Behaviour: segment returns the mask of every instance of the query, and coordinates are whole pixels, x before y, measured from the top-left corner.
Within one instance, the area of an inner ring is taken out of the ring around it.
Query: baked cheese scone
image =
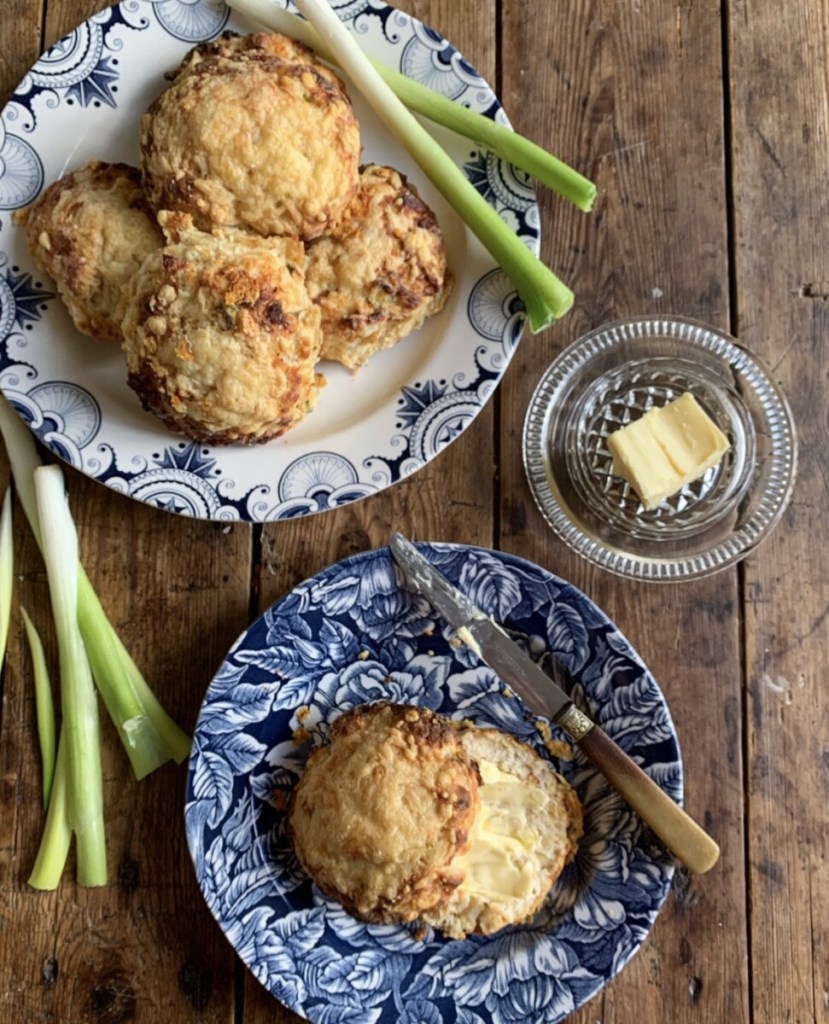
[[[369,164],[361,169],[359,184],[342,218],[330,232],[309,247],[308,288],[312,298],[321,308],[323,337],[322,359],[336,360],[355,373],[373,354],[390,347],[420,327],[431,316],[442,309],[452,288],[444,238],[435,216],[403,174],[390,167]]]
[[[169,242],[151,254],[133,278],[122,327],[129,383],[144,405],[172,430],[208,444],[261,443],[278,436],[300,421],[315,404],[318,390],[315,370],[321,343],[318,309],[311,303],[304,282],[305,251],[300,241],[292,238],[267,239],[233,229],[208,234],[193,230],[187,215],[165,212],[159,215]]]
[[[235,226],[264,235],[298,236],[306,241],[322,234],[346,207],[357,184],[361,143],[358,124],[345,89],[314,65],[293,63],[263,52],[255,57],[230,51],[227,56],[207,56],[175,76],[166,90],[153,102],[142,118],[140,136],[142,167],[148,196],[155,210],[175,210],[192,215],[196,227],[204,231]]]
[[[461,880],[462,871],[451,863],[464,847],[478,807],[479,774],[451,723],[427,709],[382,702],[352,709],[333,724],[330,743],[314,751],[291,798],[288,823],[297,857],[325,895],[340,902],[354,916],[370,922],[401,923],[415,920],[443,901]]]
[[[120,342],[127,286],[147,256],[164,244],[163,235],[143,191],[140,170],[125,164],[92,161],[49,185],[31,205],[15,215],[15,221],[23,226],[32,256],[40,267],[55,281],[59,293],[77,329],[92,337]]]
[[[288,827],[299,860],[325,895],[340,902],[353,915],[366,921],[388,923],[421,921],[456,939],[473,933],[488,934],[530,918],[543,902],[567,862],[573,858],[582,829],[582,810],[574,790],[531,747],[498,730],[457,723],[428,710],[382,702],[356,708],[342,716],[332,727],[331,743],[314,751],[290,801]]]

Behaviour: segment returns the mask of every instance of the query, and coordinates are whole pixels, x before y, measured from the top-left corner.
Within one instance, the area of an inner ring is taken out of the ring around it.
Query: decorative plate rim
[[[556,1024],[597,993],[638,950],[665,900],[673,874],[673,861],[580,753],[557,767],[577,789],[586,809],[586,833],[577,858],[553,890],[553,896],[534,922],[490,936],[452,942],[429,933],[420,943],[408,928],[362,925],[320,895],[299,869],[284,833],[284,807],[307,754],[292,741],[296,731],[319,738],[333,719],[355,703],[385,697],[500,726],[546,752],[534,720],[485,665],[460,644],[421,597],[406,590],[388,548],[380,548],[346,558],[301,583],[273,604],[238,638],[207,689],[196,727],[188,773],[185,814],[188,846],[206,903],[241,958],[268,990],[293,1010],[315,1021],[357,1020],[345,993],[364,984],[361,973],[371,961],[373,997],[360,1020],[414,1022],[414,1003],[424,1019],[469,1024],[516,1019]],[[419,542],[418,547],[487,612],[497,615],[536,659],[553,650],[577,681],[574,695],[680,804],[682,797],[682,764],[675,730],[661,690],[633,648],[604,613],[574,586],[520,557],[480,547]],[[522,999],[540,1000],[531,1016],[509,1016]],[[495,963],[505,972],[495,988]]]
[[[191,518],[259,522],[313,515],[379,493],[425,466],[470,426],[497,387],[522,334],[526,315],[512,284],[400,147],[389,141],[360,97],[350,90],[364,129],[364,158],[393,163],[405,172],[440,215],[456,273],[456,292],[440,315],[400,345],[375,357],[355,378],[336,364],[322,364],[329,381],[312,415],[283,437],[263,446],[208,447],[175,436],[143,409],[127,386],[118,350],[77,334],[47,280],[34,267],[20,229],[11,225],[11,212],[30,203],[45,183],[91,158],[137,160],[137,118],[162,85],[162,72],[176,65],[190,46],[225,29],[250,30],[219,0],[124,0],[93,15],[42,55],[20,82],[0,115],[0,388],[35,434],[55,454],[86,475],[135,500]],[[380,0],[335,0],[335,7],[370,52],[493,119],[509,122],[489,85],[441,34]],[[536,254],[540,249],[539,210],[530,178],[467,140],[448,136],[446,145],[473,183]],[[65,335],[60,346],[48,343]]]

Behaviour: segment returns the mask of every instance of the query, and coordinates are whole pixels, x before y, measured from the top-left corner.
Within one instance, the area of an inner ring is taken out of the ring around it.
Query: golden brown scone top
[[[331,730],[331,743],[314,751],[292,796],[288,826],[298,858],[325,895],[339,901],[350,913],[372,922],[409,922],[444,899],[461,880],[449,863],[464,845],[477,809],[478,773],[451,724],[427,709],[381,703],[357,707],[337,720]]]
[[[186,211],[201,230],[237,226],[265,235],[293,235],[308,240],[319,236],[342,213],[356,186],[359,171],[360,133],[348,96],[336,81],[313,65],[290,62],[262,51],[253,60],[232,52],[229,56],[208,56],[193,62],[189,70],[179,73],[145,113],[141,123],[141,154],[146,188],[154,209]]]
[[[148,254],[163,245],[164,239],[143,191],[140,170],[125,164],[93,161],[53,182],[16,220],[23,224],[30,250],[36,262],[53,279],[75,325],[82,332],[97,338],[120,341],[126,287]]]
[[[260,237],[232,229],[210,235],[192,229],[187,215],[164,213],[159,217],[171,241],[151,255],[133,279],[123,325],[128,381],[148,410],[156,414],[170,429],[209,444],[260,443],[280,435],[303,418],[316,401],[316,366],[321,342],[318,311],[310,301],[304,283],[305,249],[297,239]]]
[[[361,169],[359,185],[341,219],[328,235],[316,241],[309,249],[308,288],[322,312],[323,340],[322,358],[336,360],[355,372],[376,352],[390,347],[420,327],[427,318],[443,308],[451,288],[445,244],[435,215],[402,174],[391,167],[370,164]]]
[[[176,71],[170,77],[187,72],[203,60],[213,57],[256,59],[263,56],[275,57],[291,63],[309,65],[339,86],[343,87],[341,79],[329,68],[318,60],[314,51],[309,47],[297,40],[279,33],[269,33],[257,32],[243,35],[227,30],[213,39],[198,44],[189,51]]]

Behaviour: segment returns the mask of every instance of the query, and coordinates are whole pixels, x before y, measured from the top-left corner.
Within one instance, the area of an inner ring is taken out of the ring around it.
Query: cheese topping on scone
[[[338,361],[355,373],[374,354],[390,347],[422,326],[426,319],[442,309],[452,289],[445,242],[436,217],[404,175],[389,166],[368,165],[362,168],[358,186],[340,221],[309,248],[308,289],[322,313],[323,345],[322,358]]]
[[[451,723],[425,708],[380,703],[354,708],[334,723],[329,744],[314,751],[292,796],[288,824],[298,858],[323,892],[358,917],[373,922],[409,922],[441,902],[462,881],[463,871],[451,863],[456,854],[467,846],[469,831],[478,809],[479,774]]]
[[[128,382],[145,405],[173,430],[209,444],[260,443],[280,435],[304,417],[317,400],[316,367],[321,343],[318,309],[309,300],[304,281],[305,250],[297,239],[282,238],[269,240],[233,229],[209,234],[192,230],[187,215],[164,213],[160,216],[168,235],[168,244],[150,255],[133,279],[123,325]]]
[[[191,215],[197,228],[208,231],[218,227],[241,227],[263,235],[297,236],[307,241],[323,233],[345,208],[357,184],[361,143],[359,128],[346,92],[314,66],[294,63],[263,53],[255,59],[242,55],[208,56],[177,76],[146,112],[141,121],[141,155],[147,193],[155,210],[177,210]]]
[[[330,743],[314,751],[290,801],[288,827],[298,858],[325,895],[340,902],[353,916],[379,924],[421,921],[456,939],[474,933],[486,934],[529,919],[541,905],[567,862],[574,856],[582,828],[582,811],[574,790],[533,749],[508,734],[453,721],[425,709],[382,702],[355,708],[334,722]]]

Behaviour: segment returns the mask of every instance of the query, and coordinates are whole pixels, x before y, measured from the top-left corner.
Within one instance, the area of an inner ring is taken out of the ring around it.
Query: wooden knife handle
[[[704,873],[714,866],[719,856],[719,847],[709,835],[658,786],[601,728],[594,724],[577,742],[580,748],[593,765],[601,772],[681,863],[694,873]]]

